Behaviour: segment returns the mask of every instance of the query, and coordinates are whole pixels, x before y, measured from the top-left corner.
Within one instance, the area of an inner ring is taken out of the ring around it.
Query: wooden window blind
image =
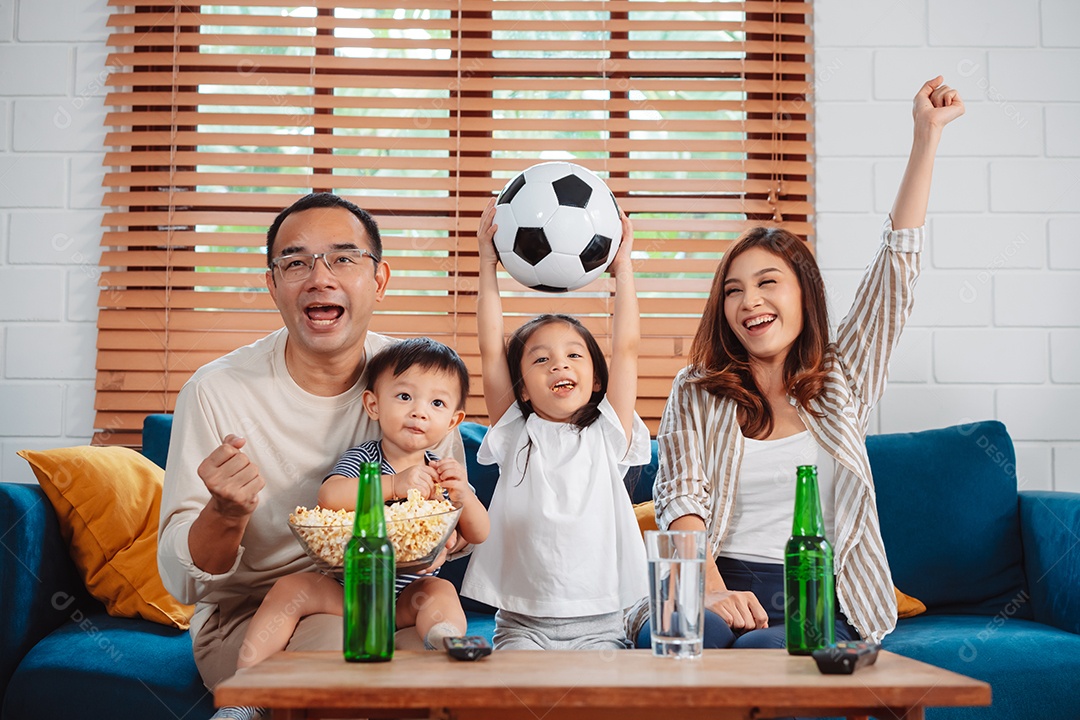
[[[539,5],[523,0],[343,0],[299,6],[277,0],[248,5],[201,5],[133,0],[111,0],[109,82],[96,401],[96,442],[136,445],[145,414],[171,411],[182,383],[201,365],[282,326],[264,285],[266,228],[279,210],[310,191],[335,191],[373,213],[381,226],[392,272],[391,289],[371,328],[394,336],[429,335],[458,349],[475,377],[479,374],[475,313],[477,220],[486,200],[524,167],[549,159],[571,159],[604,177],[636,228],[635,254],[643,329],[639,410],[654,433],[675,373],[684,365],[717,261],[731,240],[752,223],[778,224],[810,240],[810,2],[766,1],[560,0]],[[540,311],[575,313],[605,343],[609,335],[613,285],[606,279],[566,296],[531,292],[502,275],[508,331]],[[478,376],[466,408],[470,420],[487,421]]]

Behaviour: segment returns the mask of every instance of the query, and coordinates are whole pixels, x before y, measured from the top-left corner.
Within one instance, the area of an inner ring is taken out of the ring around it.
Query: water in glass
[[[653,655],[681,658],[695,658],[701,656],[704,619],[705,550],[705,533],[700,531],[646,532],[646,545],[649,564],[650,598],[650,614]]]

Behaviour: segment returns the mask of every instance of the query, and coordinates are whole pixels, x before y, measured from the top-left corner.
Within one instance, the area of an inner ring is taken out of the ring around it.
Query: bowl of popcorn
[[[406,500],[386,505],[384,511],[388,536],[394,548],[397,573],[406,573],[426,568],[434,561],[456,526],[462,507],[447,500],[425,500],[417,490],[411,489]],[[354,511],[332,510],[316,506],[312,508],[298,507],[289,517],[289,527],[308,556],[321,571],[339,578],[343,577],[345,549],[352,534],[354,518]]]

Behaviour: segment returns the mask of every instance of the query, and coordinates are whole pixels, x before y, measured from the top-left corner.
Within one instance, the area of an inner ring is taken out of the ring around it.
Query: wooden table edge
[[[571,717],[579,710],[597,716],[610,709],[619,720],[654,717],[676,710],[682,715],[700,710],[718,719],[717,712],[765,708],[781,714],[821,714],[811,708],[850,709],[836,714],[856,716],[886,709],[990,705],[992,697],[991,685],[945,669],[882,650],[878,662],[885,666],[897,665],[940,677],[937,683],[926,686],[877,687],[830,684],[829,677],[856,679],[868,677],[876,665],[850,676],[816,676],[827,684],[814,687],[815,701],[806,700],[807,686],[771,683],[713,687],[670,685],[647,687],[615,683],[580,686],[502,683],[450,689],[402,684],[361,693],[366,697],[351,697],[348,692],[358,686],[328,686],[324,688],[275,686],[268,681],[276,670],[295,680],[294,667],[326,668],[336,673],[363,674],[365,666],[384,677],[407,664],[418,664],[421,670],[448,668],[449,677],[459,677],[468,672],[469,664],[449,660],[441,653],[399,651],[396,665],[346,664],[337,653],[278,653],[263,666],[242,671],[215,689],[215,705],[260,705],[282,710],[317,709],[327,711],[362,708],[373,718],[386,711],[428,717],[445,716],[482,718],[490,711],[506,712],[515,708],[548,705],[558,692],[559,716]],[[623,664],[664,663],[658,666],[675,674],[679,662],[660,658],[645,660],[650,651],[620,651]],[[509,653],[503,656],[508,665],[531,666],[535,656],[516,657]],[[739,650],[731,657],[748,658],[767,651]],[[589,657],[584,650],[567,654],[574,659]],[[781,661],[777,656],[770,660],[784,667],[793,660]],[[478,663],[493,663],[500,653]],[[552,660],[553,651],[548,651],[545,661]],[[813,663],[808,657],[793,661]],[[859,698],[847,697],[854,689]],[[639,653],[636,657],[622,653]]]

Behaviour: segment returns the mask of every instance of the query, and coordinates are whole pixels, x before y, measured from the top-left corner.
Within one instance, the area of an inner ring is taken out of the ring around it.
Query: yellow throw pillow
[[[655,514],[655,508],[653,500],[633,505],[633,507],[640,531],[643,536],[645,531],[650,530],[658,530]]]
[[[909,618],[925,612],[926,608],[924,604],[916,598],[906,595],[894,587],[898,610],[898,618]],[[653,500],[633,505],[636,518],[641,532],[658,529],[655,516],[655,509]]]
[[[897,615],[899,619],[913,617],[926,611],[926,605],[919,600],[902,592],[897,588],[893,587],[896,597],[898,611]]]
[[[138,617],[183,629],[187,629],[194,607],[181,604],[164,589],[157,568],[157,534],[164,472],[158,466],[135,451],[126,448],[81,446],[43,451],[22,450],[18,454],[29,462],[41,486],[56,511],[62,535],[90,593],[104,604],[110,615],[121,617]]]

